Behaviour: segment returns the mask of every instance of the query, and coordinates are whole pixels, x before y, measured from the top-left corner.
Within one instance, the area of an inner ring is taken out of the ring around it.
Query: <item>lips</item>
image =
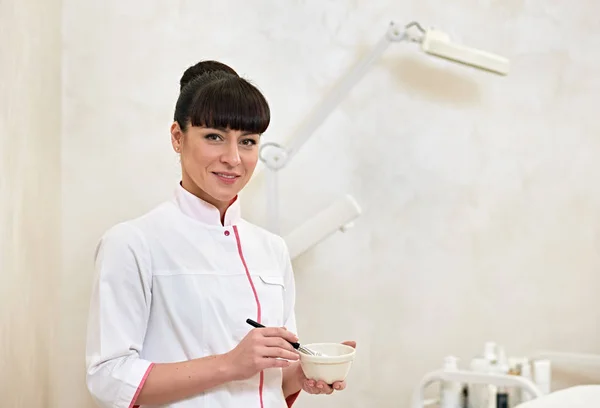
[[[226,184],[232,184],[241,176],[239,175],[234,173],[222,172],[212,172],[220,181]]]

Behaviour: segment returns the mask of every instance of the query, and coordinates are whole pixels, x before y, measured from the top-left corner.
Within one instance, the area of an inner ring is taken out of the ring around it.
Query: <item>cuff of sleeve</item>
[[[131,408],[135,407],[135,402],[148,376],[154,365],[153,363],[143,360],[136,360],[124,381],[123,385],[120,391],[118,407],[124,407]]]
[[[296,393],[291,395],[286,398],[286,403],[288,408],[291,408],[294,403],[298,397],[300,393],[300,391],[299,391]]]

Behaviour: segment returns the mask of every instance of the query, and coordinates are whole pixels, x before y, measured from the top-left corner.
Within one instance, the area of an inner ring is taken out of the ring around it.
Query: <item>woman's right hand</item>
[[[251,330],[234,349],[227,353],[225,355],[232,373],[234,380],[243,380],[251,377],[263,370],[270,368],[283,368],[289,366],[291,361],[297,361],[299,358],[298,352],[293,348],[289,342],[297,342],[298,338],[292,333],[283,328],[273,327],[257,328]]]

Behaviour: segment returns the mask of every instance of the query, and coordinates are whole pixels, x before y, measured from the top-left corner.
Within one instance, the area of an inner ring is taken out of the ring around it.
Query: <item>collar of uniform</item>
[[[216,207],[192,194],[186,190],[179,183],[175,193],[175,201],[182,212],[188,216],[206,224],[218,226],[230,226],[235,224],[241,219],[241,211],[238,196],[235,197],[226,211],[223,224],[221,224],[220,213]]]

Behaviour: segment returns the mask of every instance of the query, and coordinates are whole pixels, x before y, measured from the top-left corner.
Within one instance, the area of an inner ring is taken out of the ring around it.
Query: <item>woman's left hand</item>
[[[300,371],[303,378],[302,389],[306,392],[310,394],[332,394],[335,390],[340,391],[346,389],[346,381],[336,382],[330,385],[329,385],[322,381],[316,381],[305,377],[300,368]],[[343,344],[356,348],[356,342],[352,341],[347,341],[342,343]]]

